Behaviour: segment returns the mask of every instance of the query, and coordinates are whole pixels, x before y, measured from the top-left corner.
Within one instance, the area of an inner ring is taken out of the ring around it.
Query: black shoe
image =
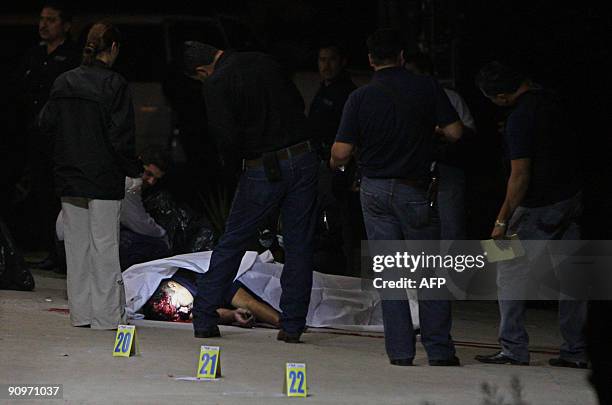
[[[460,361],[458,357],[454,356],[452,357],[454,358],[443,360],[429,360],[429,366],[433,366],[455,367],[460,366]]]
[[[217,325],[213,327],[208,329],[194,329],[194,336],[197,338],[208,338],[221,337],[220,331]]]
[[[479,355],[475,356],[475,359],[480,362],[490,364],[506,364],[528,366],[530,362],[525,362],[516,360],[504,355],[501,351],[497,353],[492,355]]]
[[[579,369],[586,369],[588,368],[588,364],[587,362],[579,361],[571,361],[560,358],[554,358],[549,360],[549,365],[556,367],[576,368]]]
[[[390,359],[390,363],[391,365],[400,366],[413,366],[413,359]]]
[[[281,329],[278,333],[277,338],[277,340],[286,342],[287,343],[302,343],[300,340],[301,333],[293,334],[288,333]]]

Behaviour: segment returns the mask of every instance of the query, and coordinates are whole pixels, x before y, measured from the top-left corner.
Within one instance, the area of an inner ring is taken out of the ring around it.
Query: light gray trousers
[[[61,198],[64,230],[67,267],[67,287],[71,322],[73,326],[81,326],[90,325],[92,329],[116,329],[118,324],[126,324],[125,295],[119,260],[119,222],[121,200],[101,200],[72,197]]]

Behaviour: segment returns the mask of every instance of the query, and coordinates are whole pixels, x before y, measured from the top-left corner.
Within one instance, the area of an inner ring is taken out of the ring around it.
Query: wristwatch
[[[504,228],[508,226],[507,225],[506,222],[500,221],[501,220],[496,220],[494,226],[496,227],[500,227]]]

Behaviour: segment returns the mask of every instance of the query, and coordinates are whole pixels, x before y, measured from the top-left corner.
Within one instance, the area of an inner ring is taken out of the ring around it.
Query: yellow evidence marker
[[[283,392],[289,397],[307,397],[308,394],[306,374],[306,364],[302,363],[286,363],[286,366]]]
[[[221,361],[220,348],[216,346],[201,346],[196,377],[200,379],[215,379],[221,377]]]
[[[134,325],[118,325],[118,326],[113,352],[113,357],[128,357],[133,356],[137,354],[136,331]]]

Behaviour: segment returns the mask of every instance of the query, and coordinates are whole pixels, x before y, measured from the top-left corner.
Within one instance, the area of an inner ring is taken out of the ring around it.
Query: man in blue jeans
[[[439,182],[437,202],[441,226],[440,240],[467,240],[466,184],[465,164],[466,156],[466,141],[473,137],[476,130],[474,119],[467,104],[458,92],[445,86],[443,89],[462,122],[464,130],[461,141],[456,143],[440,142],[434,145],[440,180]],[[405,56],[405,68],[413,73],[434,76],[434,63],[428,55],[420,53]]]
[[[197,338],[220,337],[218,311],[236,274],[245,251],[260,222],[274,209],[280,209],[284,239],[285,265],[281,279],[282,295],[280,300],[281,326],[277,339],[290,343],[298,343],[304,330],[312,286],[313,258],[313,242],[318,165],[318,160],[311,144],[304,114],[304,103],[296,87],[274,60],[265,54],[254,52],[226,52],[209,45],[191,41],[185,44],[184,63],[185,73],[193,79],[202,80],[210,132],[214,137],[221,152],[242,158],[244,166],[224,232],[212,255],[208,272],[197,279],[198,291],[194,301],[193,316],[194,333]]]
[[[530,286],[530,275],[536,270],[529,264],[544,256],[550,256],[547,240],[580,240],[578,221],[581,211],[581,197],[576,154],[577,140],[566,121],[559,99],[555,94],[542,88],[514,69],[498,62],[491,62],[483,67],[477,76],[476,81],[483,94],[498,106],[512,108],[504,127],[504,139],[506,146],[506,157],[510,164],[510,171],[505,198],[494,225],[491,237],[499,240],[506,235],[516,234],[524,243],[526,257],[499,263],[498,268],[498,291],[501,320],[499,334],[501,351],[493,354],[475,356],[482,363],[529,365],[528,335],[524,323],[527,293]],[[563,341],[559,358],[550,359],[551,366],[578,368],[587,368],[586,347],[583,331],[586,322],[587,302],[567,295],[569,283],[584,284],[583,275],[568,282],[565,273],[561,270],[558,274],[561,288],[559,307],[559,320]]]
[[[399,33],[394,30],[379,30],[368,39],[369,60],[375,72],[371,83],[353,92],[345,105],[341,122],[331,155],[330,166],[336,168],[348,162],[355,147],[359,148],[359,162],[362,172],[361,199],[368,240],[426,240],[439,239],[439,221],[437,210],[431,206],[427,191],[430,181],[430,167],[433,155],[433,145],[436,126],[440,128],[444,138],[451,142],[461,138],[462,126],[448,98],[435,79],[406,71],[403,67],[402,45]],[[450,335],[451,323],[450,302],[439,300],[421,300],[419,304],[421,337],[431,366],[456,366],[460,364]],[[386,350],[392,365],[411,366],[415,355],[415,338],[408,297],[402,300],[383,299],[382,305]]]

